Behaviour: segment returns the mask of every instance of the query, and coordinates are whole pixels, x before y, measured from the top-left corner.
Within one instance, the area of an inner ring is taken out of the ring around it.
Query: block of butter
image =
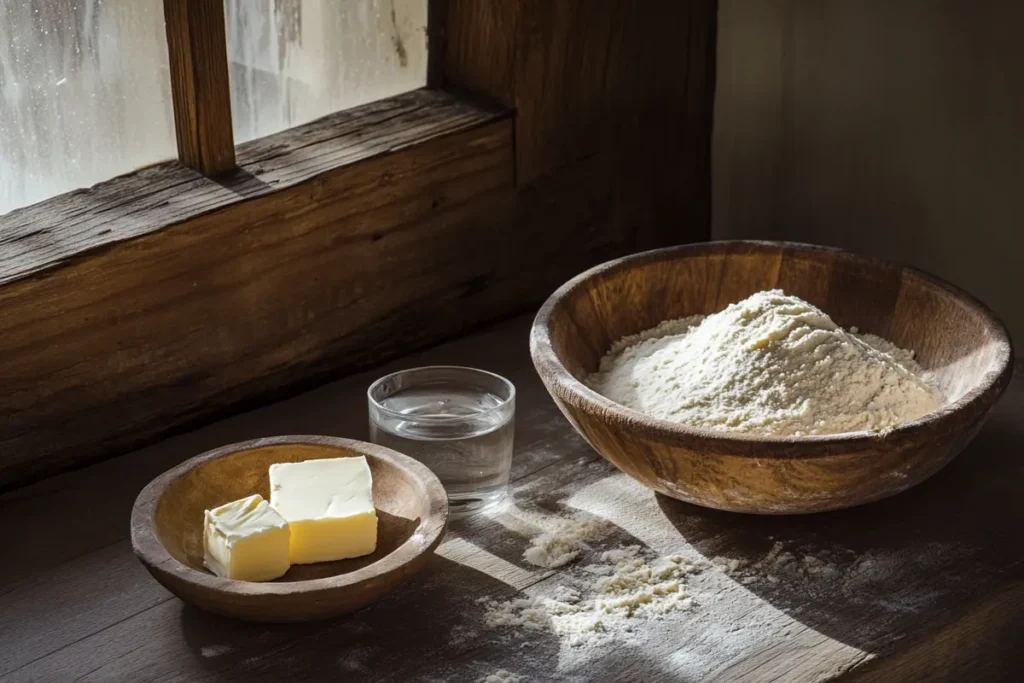
[[[290,569],[289,550],[290,531],[285,519],[258,494],[225,504],[205,512],[204,547],[204,564],[217,575],[225,578],[248,581],[268,581],[284,575]]]
[[[270,466],[271,504],[290,525],[290,559],[294,565],[357,557],[371,553],[375,550],[377,537],[377,520],[372,498],[372,475],[365,456],[311,460],[295,463],[278,463]]]

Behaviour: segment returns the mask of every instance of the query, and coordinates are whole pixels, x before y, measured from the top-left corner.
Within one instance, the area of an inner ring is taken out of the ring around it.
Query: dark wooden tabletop
[[[478,681],[504,670],[526,681],[1024,681],[1019,632],[1024,628],[1024,456],[1024,384],[1019,376],[975,442],[949,467],[911,492],[858,509],[803,517],[753,517],[706,510],[652,494],[600,459],[560,416],[534,374],[527,352],[528,319],[522,318],[365,373],[106,462],[0,496],[0,681],[247,681]],[[150,479],[174,464],[209,448],[259,435],[316,433],[366,438],[365,388],[372,379],[394,368],[447,362],[482,367],[510,377],[519,390],[511,504],[498,513],[454,523],[429,568],[397,592],[351,617],[315,624],[276,626],[239,623],[201,613],[170,595],[147,574],[130,550],[128,518],[134,497]],[[635,543],[657,554],[736,561],[734,569],[716,563],[688,579],[695,606],[651,621],[638,619],[630,632],[614,633],[598,647],[576,647],[555,630],[488,627],[480,600],[552,595],[578,568],[541,569],[522,560],[530,538],[570,515],[608,520],[611,529],[592,551]],[[766,558],[775,543],[798,558],[825,558],[828,570],[775,575]]]

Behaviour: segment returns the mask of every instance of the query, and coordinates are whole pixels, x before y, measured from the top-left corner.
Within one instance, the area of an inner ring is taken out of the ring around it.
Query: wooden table
[[[764,518],[714,512],[653,495],[599,459],[559,415],[534,374],[527,353],[528,318],[521,318],[392,364],[126,455],[0,496],[0,681],[268,681],[475,681],[504,669],[531,681],[1024,681],[1024,553],[1024,452],[1024,384],[1018,378],[975,443],[942,473],[907,494],[859,509],[799,518]],[[235,623],[188,608],[153,581],[133,556],[128,539],[128,516],[135,494],[156,474],[197,452],[232,441],[279,433],[322,433],[366,438],[364,388],[385,370],[431,363],[457,363],[490,369],[511,378],[519,388],[513,503],[501,513],[454,524],[430,567],[396,594],[349,618],[319,624],[270,626]],[[639,543],[655,553],[759,561],[777,541],[800,555],[831,551],[841,564],[839,577],[767,581],[711,567],[689,579],[696,606],[647,623],[599,648],[574,648],[551,632],[487,628],[479,599],[551,594],[574,568],[538,569],[521,559],[529,540],[550,520],[571,514],[605,518],[615,527],[601,547]],[[871,557],[875,573],[854,576],[851,566]]]

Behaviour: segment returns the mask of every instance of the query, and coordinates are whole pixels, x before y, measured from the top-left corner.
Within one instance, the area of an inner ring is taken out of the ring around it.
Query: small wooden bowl
[[[918,270],[829,248],[787,243],[757,242],[713,242],[652,251],[612,261],[581,274],[554,292],[538,313],[531,334],[531,353],[538,373],[565,416],[601,455],[641,483],[666,495],[703,506],[739,512],[775,514],[816,512],[848,507],[890,496],[917,484],[943,467],[971,441],[1012,376],[1012,346],[1006,329],[990,310],[964,291]],[[808,437],[761,437],[700,429],[651,418],[613,402],[585,386],[581,380],[598,368],[599,361],[614,341],[652,327],[666,319],[715,312],[754,293],[777,287],[819,306],[843,327],[855,326],[917,352],[917,360],[934,375],[948,402],[941,410],[883,433],[862,432]]]
[[[362,608],[392,590],[424,565],[442,539],[448,515],[447,495],[441,483],[429,469],[417,461],[389,449],[358,441],[322,436],[282,436],[229,445],[192,458],[153,480],[137,497],[132,513],[131,535],[134,551],[153,576],[182,600],[209,611],[250,621],[298,622],[338,616]],[[365,455],[373,474],[373,496],[378,515],[378,542],[376,551],[369,556],[334,562],[293,566],[283,578],[262,584],[216,577],[203,567],[203,536],[204,510],[256,493],[269,500],[268,467],[274,463]]]

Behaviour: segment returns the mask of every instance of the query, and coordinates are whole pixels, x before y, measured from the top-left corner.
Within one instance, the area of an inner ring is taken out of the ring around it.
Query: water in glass
[[[514,433],[513,408],[501,398],[482,389],[439,384],[409,387],[378,401],[387,412],[371,413],[370,428],[372,441],[413,457],[427,465],[440,478],[448,493],[452,514],[481,511],[499,504],[506,494],[512,454]]]

